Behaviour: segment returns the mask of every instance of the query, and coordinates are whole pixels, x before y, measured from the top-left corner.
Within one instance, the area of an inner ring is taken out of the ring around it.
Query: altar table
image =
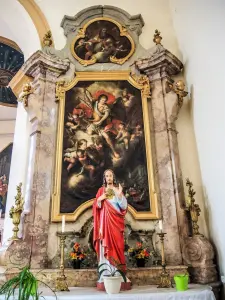
[[[76,287],[70,288],[70,292],[57,292],[57,296],[58,300],[112,300],[174,300],[215,300],[214,295],[210,287],[202,285],[194,285],[190,284],[188,290],[183,292],[176,292],[175,288],[167,289],[159,289],[155,286],[133,286],[132,289],[133,290],[121,292],[119,294],[109,295],[106,292],[98,291],[94,288]],[[52,293],[47,289],[43,288],[43,292],[42,294],[46,300],[56,300]],[[3,300],[5,296],[0,296],[0,299]]]

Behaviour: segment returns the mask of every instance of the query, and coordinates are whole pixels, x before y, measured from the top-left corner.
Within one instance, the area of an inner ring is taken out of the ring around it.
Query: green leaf
[[[103,272],[106,271],[107,271],[111,274],[113,273],[111,272],[107,269],[104,269],[100,271],[99,274],[99,278],[100,278]]]
[[[115,273],[119,273],[122,277],[125,283],[127,282],[127,280],[125,274],[120,270],[116,270],[114,273],[113,277],[115,274]]]

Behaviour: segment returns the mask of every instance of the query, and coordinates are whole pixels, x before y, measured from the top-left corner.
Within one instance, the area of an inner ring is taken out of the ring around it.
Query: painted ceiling
[[[20,49],[18,47],[14,46],[14,43],[8,43],[8,40],[4,39],[5,38],[0,38],[0,105],[12,106],[16,106],[17,104],[17,100],[10,87],[7,87],[9,83],[13,77],[21,67],[23,65],[24,61],[24,56]]]

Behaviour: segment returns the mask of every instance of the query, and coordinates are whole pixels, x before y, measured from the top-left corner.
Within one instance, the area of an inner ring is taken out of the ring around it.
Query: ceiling
[[[24,63],[24,56],[19,47],[12,41],[8,39],[1,37],[0,38],[0,104],[7,105],[12,105],[16,106],[17,105],[17,101],[16,97],[8,86],[9,83],[14,76]]]

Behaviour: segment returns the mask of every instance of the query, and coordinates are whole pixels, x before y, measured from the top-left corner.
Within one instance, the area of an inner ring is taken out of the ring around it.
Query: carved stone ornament
[[[208,239],[201,235],[195,235],[195,236],[187,238],[185,242],[182,250],[183,254],[184,263],[188,265],[190,274],[192,278],[192,282],[197,283],[205,284],[217,281],[218,277],[215,264],[213,263],[214,255],[214,250],[211,244]]]

